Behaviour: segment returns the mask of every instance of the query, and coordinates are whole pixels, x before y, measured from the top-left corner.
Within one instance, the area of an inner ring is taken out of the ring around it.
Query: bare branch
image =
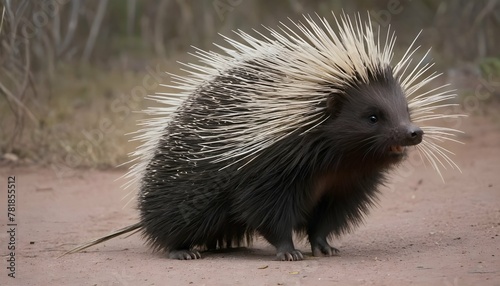
[[[96,15],[92,24],[91,31],[84,50],[82,58],[83,61],[87,61],[89,60],[97,37],[101,26],[102,20],[104,16],[107,6],[108,0],[100,0],[98,6]]]
[[[66,34],[62,43],[58,48],[57,51],[57,55],[59,56],[66,52],[75,34],[78,25],[79,19],[79,12],[81,4],[81,0],[72,0],[71,3],[71,12],[70,14],[68,28]]]
[[[3,29],[2,30],[3,26],[4,20],[6,9],[6,8],[7,7],[3,6],[1,19],[0,22],[0,34],[2,33]]]
[[[5,86],[0,81],[0,90],[6,95],[9,100],[11,100],[19,106],[24,112],[32,121],[33,123],[37,124],[38,122],[37,118],[35,116],[13,93]]]
[[[55,12],[52,25],[52,34],[55,48],[56,46],[57,48],[60,44],[61,40],[61,25],[60,13],[59,11],[55,11]],[[55,9],[60,9],[59,7]]]
[[[137,5],[137,1],[135,0],[128,0],[127,5],[127,35],[130,36],[132,35],[134,26],[136,13]]]
[[[164,31],[163,26],[165,15],[166,8],[168,4],[169,0],[162,0],[159,4],[157,11],[156,20],[154,26],[154,45],[156,53],[161,56],[164,57],[166,54],[165,46],[164,41]]]

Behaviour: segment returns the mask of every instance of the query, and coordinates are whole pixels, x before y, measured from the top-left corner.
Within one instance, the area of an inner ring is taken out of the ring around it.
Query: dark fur
[[[325,98],[329,119],[321,125],[307,133],[300,135],[306,128],[273,145],[244,167],[238,170],[241,163],[219,170],[230,162],[212,163],[210,159],[188,160],[186,156],[187,152],[200,151],[205,136],[214,134],[196,134],[190,127],[200,124],[208,129],[212,126],[232,123],[216,120],[207,98],[212,96],[211,88],[221,91],[225,84],[241,80],[245,81],[250,91],[253,82],[267,80],[241,69],[237,69],[225,76],[221,76],[199,89],[197,93],[169,125],[141,182],[140,206],[142,231],[154,248],[171,252],[171,258],[187,259],[198,258],[199,254],[193,248],[219,248],[235,246],[250,239],[255,232],[262,235],[277,248],[279,260],[298,260],[303,257],[293,246],[292,235],[294,231],[307,234],[314,254],[332,254],[337,251],[328,245],[327,238],[331,235],[339,235],[348,231],[360,223],[376,199],[378,186],[383,183],[387,172],[405,156],[390,152],[390,146],[395,145],[405,146],[419,144],[423,133],[410,122],[406,99],[399,84],[394,78],[390,70],[375,71],[371,76],[370,85],[355,81],[349,86],[335,87],[343,91],[333,94],[328,94],[329,87],[325,85]],[[220,104],[239,104],[219,94]],[[372,115],[377,115],[378,123],[370,122]]]

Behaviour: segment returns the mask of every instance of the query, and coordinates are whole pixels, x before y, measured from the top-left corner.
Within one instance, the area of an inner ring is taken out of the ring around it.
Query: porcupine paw
[[[291,250],[293,251],[278,252],[277,255],[277,260],[282,261],[298,261],[303,260],[303,254],[298,250]]]
[[[182,250],[173,250],[169,252],[169,257],[170,259],[187,260],[201,259],[201,255],[198,251],[194,250],[190,250],[184,249]]]
[[[312,245],[312,254],[317,257],[320,256],[334,256],[339,254],[340,252],[337,248],[330,246],[326,240],[323,240],[317,243],[313,244]]]

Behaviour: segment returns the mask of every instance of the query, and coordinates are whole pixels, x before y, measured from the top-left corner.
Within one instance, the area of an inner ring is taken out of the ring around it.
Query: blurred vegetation
[[[494,77],[492,78],[500,79],[500,58],[488,57],[489,58],[485,58],[480,61],[480,67],[482,75],[486,77]]]
[[[422,29],[419,43],[425,47],[433,46],[433,56],[439,66],[460,88],[474,90],[479,76],[493,83],[500,82],[500,36],[500,4],[498,0],[467,1],[463,0],[432,1],[390,0],[333,0],[327,1],[285,0],[281,1],[247,0],[104,0],[98,1],[68,0],[0,0],[1,23],[0,28],[0,155],[13,160],[19,159],[48,164],[56,168],[99,167],[113,166],[126,161],[126,153],[135,148],[123,134],[137,129],[135,121],[143,116],[132,111],[142,109],[144,93],[151,94],[161,89],[159,82],[168,83],[168,78],[156,70],[177,72],[179,65],[175,62],[194,60],[185,55],[194,46],[213,50],[212,42],[223,42],[217,33],[231,36],[231,30],[243,29],[248,31],[253,28],[262,31],[261,25],[274,26],[281,21],[300,20],[302,14],[318,14],[331,19],[330,12],[352,14],[358,12],[366,19],[365,11],[369,11],[371,21],[383,27],[390,25],[398,36],[397,46],[406,47]],[[488,90],[498,95],[500,86],[492,84]],[[462,75],[471,80],[461,80]]]

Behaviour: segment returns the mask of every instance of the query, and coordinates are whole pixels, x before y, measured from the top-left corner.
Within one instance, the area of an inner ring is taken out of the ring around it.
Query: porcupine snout
[[[422,129],[416,126],[411,123],[401,124],[394,132],[394,143],[389,148],[392,155],[400,156],[405,154],[406,146],[411,146],[416,145],[422,142],[423,133]]]
[[[412,124],[406,124],[408,125],[403,125],[400,130],[400,145],[403,146],[410,146],[419,144],[422,140],[423,134],[424,133],[421,128]]]

